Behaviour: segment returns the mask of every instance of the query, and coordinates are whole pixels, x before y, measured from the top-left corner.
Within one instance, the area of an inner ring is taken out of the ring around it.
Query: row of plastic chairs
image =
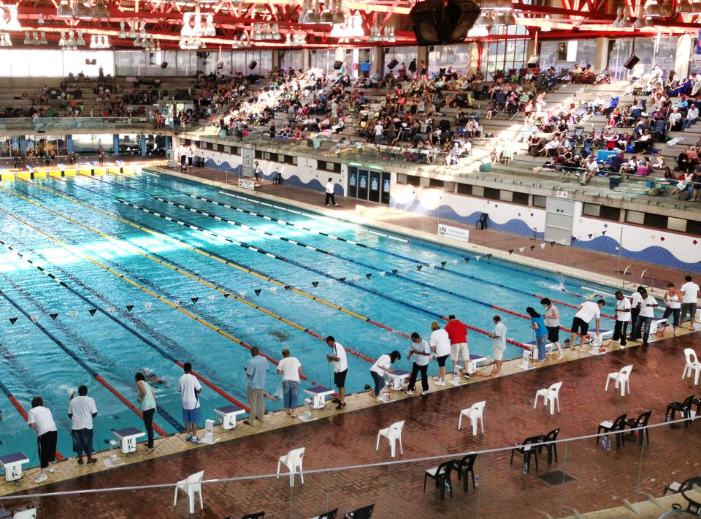
[[[342,516],[345,519],[371,519],[374,509],[374,504],[365,506],[354,511],[349,512]],[[311,518],[314,519],[337,519],[338,515],[338,508],[337,508]],[[264,519],[266,514],[262,511],[257,513],[244,515],[241,519]],[[233,519],[232,515],[223,519]]]

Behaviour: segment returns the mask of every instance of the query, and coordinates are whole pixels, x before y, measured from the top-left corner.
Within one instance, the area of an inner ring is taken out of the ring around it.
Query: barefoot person
[[[558,360],[563,359],[563,351],[559,341],[560,320],[559,309],[553,305],[549,298],[544,298],[541,300],[541,304],[545,307],[544,321],[548,334],[547,338],[548,342],[555,345],[559,354]]]
[[[587,335],[590,321],[595,318],[596,328],[597,335],[600,330],[600,319],[601,313],[600,309],[605,305],[605,301],[600,298],[597,302],[587,301],[580,305],[572,323],[572,332],[570,340],[571,349],[577,349],[581,348]],[[579,342],[578,346],[574,346],[576,335],[579,335]]]
[[[435,355],[439,368],[439,375],[434,385],[441,386],[445,386],[446,370],[446,361],[451,352],[451,345],[450,338],[447,331],[445,329],[441,329],[439,324],[436,322],[431,322],[431,329],[432,331],[429,344]]]
[[[277,374],[283,376],[282,384],[283,394],[283,401],[286,414],[291,417],[296,417],[298,405],[298,395],[300,383],[300,374],[302,370],[301,364],[297,358],[291,356],[289,351],[286,347],[282,352],[283,359],[278,363],[277,370]]]
[[[198,425],[201,419],[201,412],[199,396],[202,389],[199,381],[191,372],[192,368],[191,363],[187,362],[183,364],[184,374],[180,377],[178,385],[178,390],[181,394],[183,420],[185,424],[186,432],[186,441],[198,444],[202,441],[197,436]]]
[[[84,385],[80,385],[76,396],[75,390],[72,394],[68,410],[68,415],[72,422],[71,431],[74,452],[78,455],[78,464],[83,466],[83,453],[87,454],[87,464],[93,464],[98,461],[92,457],[93,449],[93,420],[97,415],[96,405],[94,399],[88,396],[88,388]]]
[[[503,360],[503,355],[506,348],[506,340],[507,328],[498,315],[493,316],[494,328],[490,336],[492,338],[493,356],[495,361],[493,370],[489,376],[495,378],[499,376],[502,368]]]
[[[694,283],[691,276],[685,276],[685,285],[682,285],[680,291],[683,295],[681,311],[681,322],[683,323],[688,312],[690,319],[689,329],[694,330],[696,311],[697,310],[698,296],[700,288],[698,284]]]
[[[663,299],[666,305],[666,308],[662,318],[665,320],[664,324],[658,328],[657,336],[661,337],[665,334],[668,323],[667,321],[671,314],[673,317],[673,336],[677,337],[677,330],[680,324],[680,317],[682,304],[681,299],[683,297],[675,287],[674,283],[668,283]]]
[[[467,339],[468,331],[467,326],[451,314],[448,322],[445,326],[445,331],[448,333],[451,345],[451,357],[453,368],[453,375],[459,377],[460,375],[460,359],[462,359],[462,366],[464,375],[468,380],[470,376],[468,369],[470,359]]]
[[[535,341],[538,354],[537,362],[540,363],[544,362],[546,358],[545,350],[548,337],[548,331],[545,325],[543,317],[532,307],[527,307],[526,312],[530,317],[531,323],[530,327],[534,330]]]

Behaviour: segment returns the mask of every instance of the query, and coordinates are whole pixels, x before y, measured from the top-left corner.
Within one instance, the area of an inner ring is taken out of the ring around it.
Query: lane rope
[[[176,358],[139,332],[128,325],[98,304],[81,294],[48,270],[34,262],[28,255],[20,251],[6,242],[0,239],[0,243],[16,255],[33,267],[87,303],[156,351],[162,356],[182,368],[184,367],[184,363]],[[192,374],[211,389],[232,403],[240,407],[242,403],[230,395],[200,374],[192,370]]]

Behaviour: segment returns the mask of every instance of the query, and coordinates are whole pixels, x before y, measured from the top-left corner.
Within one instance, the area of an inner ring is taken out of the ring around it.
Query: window
[[[547,199],[545,196],[535,195],[533,195],[533,201],[532,205],[535,207],[545,208]]]
[[[444,182],[442,180],[436,179],[429,179],[429,186],[433,188],[441,188],[441,190],[444,186]]]
[[[529,202],[529,197],[528,193],[518,192],[513,192],[513,201],[514,203],[527,206]]]
[[[660,215],[656,214],[646,213],[644,217],[644,225],[648,227],[656,228],[661,229],[667,229],[667,215]]]
[[[645,224],[644,223],[645,214],[641,212],[635,211],[627,210],[625,220],[626,222],[641,225]]]
[[[501,190],[499,196],[501,201],[511,202],[513,199],[513,192],[505,190]]]
[[[471,195],[472,193],[472,185],[468,184],[457,183],[457,192],[460,194],[467,195]]]
[[[686,232],[687,224],[687,220],[672,217],[668,217],[668,229],[680,232]]]
[[[483,44],[483,50],[480,62],[480,69],[485,75],[487,79],[491,79],[490,74],[497,70],[501,70],[507,72],[511,69],[519,70],[524,67],[528,59],[528,28],[520,25],[506,27],[506,35],[523,35],[524,39],[512,39],[492,41]],[[492,30],[492,35],[504,34],[504,27],[494,27]]]
[[[225,150],[225,146],[222,144],[218,144],[217,146],[217,150],[221,152],[224,152]]]
[[[600,211],[600,218],[615,221],[619,221],[620,219],[621,210],[619,208],[607,206],[601,206]]]
[[[500,200],[500,190],[495,188],[484,187],[484,197],[491,200]]]
[[[687,220],[686,225],[686,232],[691,235],[701,236],[701,221],[697,220]]]
[[[258,159],[262,159],[263,157],[263,151],[261,150],[255,150],[255,158]]]
[[[399,174],[398,172],[396,182],[398,184],[407,184],[408,182],[408,178],[406,174]]]
[[[414,176],[408,175],[407,178],[408,184],[414,186],[419,186],[421,182],[421,177]]]
[[[601,208],[601,206],[597,204],[588,203],[584,203],[583,206],[583,214],[587,216],[598,217],[599,217]]]
[[[284,163],[289,164],[296,164],[297,157],[295,156],[285,155],[284,158]]]

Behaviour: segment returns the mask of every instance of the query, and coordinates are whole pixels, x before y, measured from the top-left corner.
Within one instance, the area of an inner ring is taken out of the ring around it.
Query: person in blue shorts
[[[183,419],[186,429],[186,440],[196,444],[201,442],[197,435],[198,425],[201,420],[201,411],[199,397],[202,388],[198,379],[191,372],[192,368],[191,363],[187,362],[183,364],[184,374],[180,377],[178,385],[178,390],[181,394],[183,411]]]
[[[530,327],[535,330],[536,345],[538,353],[538,362],[542,362],[545,361],[546,355],[545,351],[548,338],[548,331],[545,325],[543,317],[532,307],[528,307],[525,312],[531,317],[531,323]]]

